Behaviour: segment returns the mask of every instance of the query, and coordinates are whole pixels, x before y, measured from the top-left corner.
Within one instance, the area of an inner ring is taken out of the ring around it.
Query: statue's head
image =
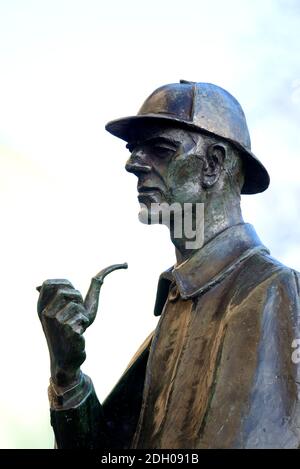
[[[267,171],[251,151],[251,143],[244,113],[236,99],[223,89],[211,84],[181,81],[180,83],[166,85],[154,91],[144,103],[137,116],[119,119],[108,123],[106,129],[114,135],[125,140],[131,155],[126,165],[126,169],[138,177],[139,201],[149,207],[154,203],[169,203],[205,202],[213,194],[223,194],[239,201],[241,194],[252,194],[263,191],[269,186],[269,177]]]

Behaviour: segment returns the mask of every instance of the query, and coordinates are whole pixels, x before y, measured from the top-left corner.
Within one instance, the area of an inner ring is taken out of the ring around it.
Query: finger
[[[78,334],[83,334],[88,326],[89,326],[89,320],[82,314],[78,314],[78,315],[67,321],[67,324],[72,327],[73,331]]]
[[[54,297],[56,293],[59,288],[73,288],[73,286],[68,280],[62,279],[49,279],[51,280],[46,280],[42,285],[42,286],[36,288],[40,291],[40,293],[37,306],[38,314],[40,315],[41,313],[47,305]]]
[[[63,324],[71,320],[79,315],[84,315],[86,319],[88,323],[88,321],[87,317],[85,315],[85,308],[80,304],[72,302],[70,302],[62,309],[57,313],[56,317],[59,322]]]
[[[84,353],[85,343],[85,341],[84,336],[75,330],[74,330],[72,326],[67,323],[67,324],[64,325],[67,334],[66,336],[66,340],[68,343],[70,352],[69,357],[70,361],[73,361],[78,353],[80,354]]]
[[[72,287],[68,289],[64,288],[58,290],[52,300],[45,308],[43,313],[49,317],[53,317],[62,309],[69,303],[74,303],[78,305],[83,304],[83,300],[80,292]]]

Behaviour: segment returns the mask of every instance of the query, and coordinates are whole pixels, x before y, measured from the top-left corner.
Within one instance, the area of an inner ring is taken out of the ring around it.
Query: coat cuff
[[[66,410],[77,407],[86,399],[93,389],[92,381],[89,377],[81,372],[79,381],[76,385],[66,389],[59,389],[53,382],[50,377],[50,384],[48,388],[48,394],[50,406],[51,410]]]

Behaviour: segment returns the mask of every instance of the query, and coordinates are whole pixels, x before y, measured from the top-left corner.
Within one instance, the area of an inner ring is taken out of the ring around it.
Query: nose
[[[137,176],[141,173],[147,173],[151,172],[152,168],[149,164],[149,163],[145,161],[145,155],[143,151],[133,151],[125,166],[125,169],[129,172],[134,174]]]

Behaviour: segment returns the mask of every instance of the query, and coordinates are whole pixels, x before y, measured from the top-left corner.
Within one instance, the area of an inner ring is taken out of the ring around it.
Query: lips
[[[148,206],[149,202],[152,203],[159,203],[161,200],[161,191],[159,188],[152,186],[145,186],[141,185],[137,187],[138,191],[138,199],[140,203],[144,203]]]
[[[137,191],[138,189],[139,194],[150,193],[156,192],[160,192],[160,189],[156,187],[148,186],[138,186]]]

